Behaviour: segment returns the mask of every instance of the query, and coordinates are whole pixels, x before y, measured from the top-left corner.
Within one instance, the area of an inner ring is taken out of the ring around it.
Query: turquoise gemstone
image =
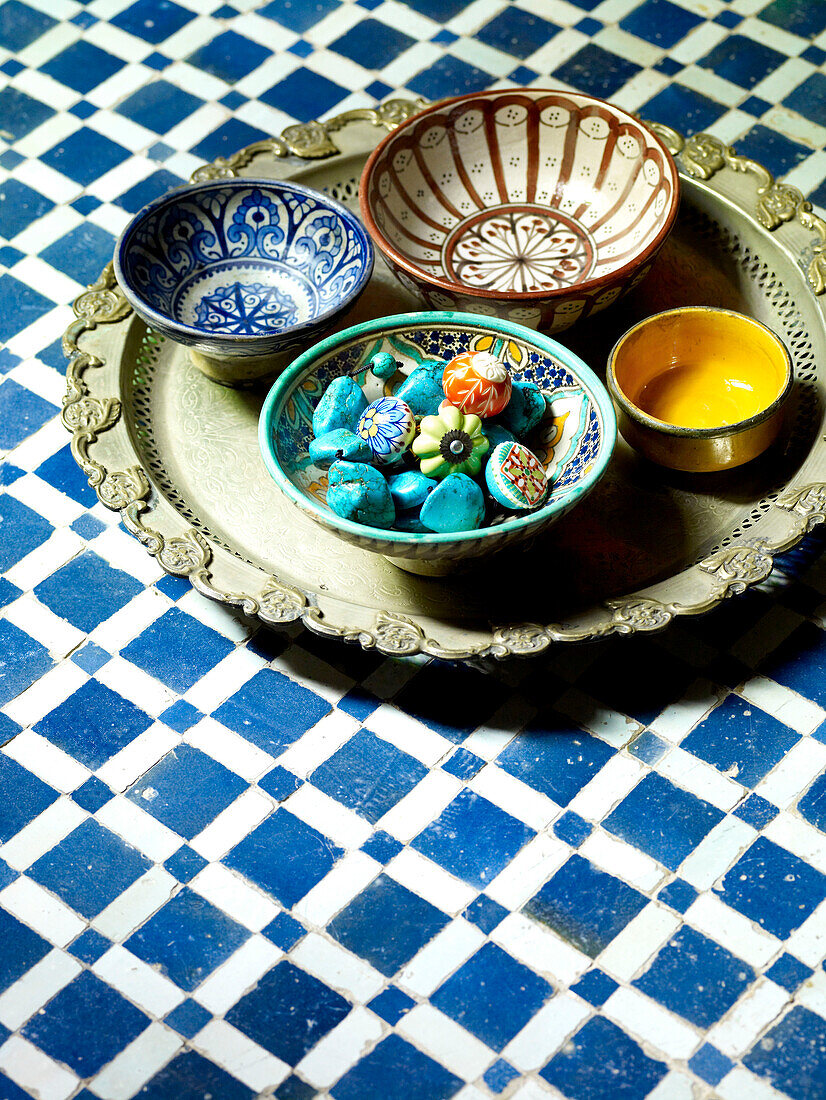
[[[372,459],[372,452],[368,443],[356,434],[344,428],[340,428],[311,441],[308,448],[310,457],[314,464],[322,468],[337,460],[345,460],[353,462],[365,462],[369,463]]]
[[[313,416],[313,434],[318,438],[340,428],[345,428],[351,431],[355,431],[360,417],[368,403],[358,383],[351,377],[340,377],[333,380],[328,386],[315,409]]]
[[[510,402],[499,416],[503,426],[510,429],[519,440],[528,434],[543,420],[546,410],[545,396],[535,383],[514,381],[512,387]]]
[[[436,486],[437,482],[416,471],[410,470],[388,477],[388,485],[396,507],[400,512],[420,507]]]
[[[453,533],[478,529],[484,517],[485,509],[484,495],[478,484],[465,474],[452,473],[447,475],[430,494],[421,509],[420,518],[423,525],[430,530],[439,533]]]
[[[431,370],[425,367],[418,367],[413,371],[396,391],[395,396],[407,403],[415,416],[420,417],[437,414],[439,406],[444,399],[444,393],[442,389],[440,377],[436,378]]]
[[[395,509],[385,477],[375,467],[362,463],[337,461],[330,467],[328,479],[327,504],[336,515],[349,520],[378,528],[391,528],[395,519]]]
[[[370,368],[374,376],[382,380],[388,380],[395,374],[399,365],[392,355],[387,352],[379,352],[370,359]]]

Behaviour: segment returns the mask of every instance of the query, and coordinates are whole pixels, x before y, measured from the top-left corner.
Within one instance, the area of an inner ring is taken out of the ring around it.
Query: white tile
[[[423,855],[409,848],[405,848],[385,866],[387,873],[398,882],[443,911],[453,915],[460,913],[478,893],[477,889],[460,880]]]
[[[197,1035],[192,1046],[235,1077],[249,1088],[257,1092],[277,1086],[290,1074],[290,1067],[223,1020],[212,1020]]]
[[[75,1092],[80,1080],[74,1073],[59,1065],[34,1046],[19,1036],[12,1036],[0,1049],[0,1069],[17,1084],[28,1091],[39,1100],[65,1100]]]
[[[23,730],[9,743],[2,750],[4,754],[15,760],[49,785],[64,793],[73,791],[89,778],[92,773],[86,767],[40,735],[31,730]]]
[[[645,1100],[694,1100],[695,1095],[693,1082],[689,1076],[672,1069],[659,1083]]]
[[[494,878],[485,891],[489,896],[512,911],[518,909],[558,870],[571,854],[570,848],[560,840],[546,833],[541,833],[526,844],[509,863],[501,873]]]
[[[496,1057],[493,1051],[463,1028],[430,1004],[423,1004],[415,1007],[398,1022],[396,1030],[428,1053],[461,1079],[472,1080],[483,1074]]]
[[[122,793],[161,759],[182,740],[180,736],[161,723],[156,722],[98,769],[97,776],[114,790]]]
[[[156,863],[162,863],[180,847],[181,839],[164,825],[125,797],[118,795],[103,806],[95,815],[99,821]]]
[[[576,687],[572,687],[557,698],[555,708],[570,718],[585,730],[600,737],[617,749],[627,743],[642,727],[638,722],[599,703]]]
[[[66,905],[30,879],[20,876],[0,893],[0,904],[10,913],[50,942],[60,947],[66,945],[84,930],[86,924]]]
[[[791,935],[786,942],[786,950],[811,967],[817,967],[826,955],[826,901],[824,901],[815,910]]]
[[[164,576],[164,572],[158,563],[156,558],[148,554],[142,544],[117,524],[113,524],[95,540],[95,551],[114,567],[124,570],[148,586]],[[155,598],[163,611],[170,606],[172,601],[154,589],[147,589],[144,595],[148,601]],[[148,615],[138,621],[134,633],[125,637],[127,641],[144,630],[155,617]],[[133,615],[137,614],[132,604]]]
[[[611,995],[603,1007],[602,1014],[621,1026],[624,1030],[642,1039],[670,1059],[687,1060],[702,1042],[702,1036],[696,1030],[636,989],[620,988]]]
[[[365,1003],[377,995],[385,983],[385,978],[369,964],[354,955],[335,942],[325,938],[312,931],[290,953],[290,960],[320,979],[328,986],[345,994],[352,1000],[359,1003]]]
[[[354,735],[361,725],[357,720],[341,711],[335,710],[322,718],[296,742],[278,757],[278,763],[300,777],[305,778]]]
[[[203,868],[190,883],[191,888],[219,908],[229,916],[254,932],[258,932],[273,920],[281,910],[270,898],[222,865],[215,863]]]
[[[193,998],[215,1015],[223,1015],[247,990],[252,988],[275,964],[282,957],[282,953],[274,944],[258,935],[254,935],[241,946],[232,956],[209,976],[192,994]]]
[[[808,979],[802,984],[795,997],[796,1003],[803,1005],[822,1017],[826,1018],[826,973],[823,969],[819,969]]]
[[[267,772],[273,766],[274,758],[233,731],[211,718],[206,717],[185,733],[184,740],[213,758],[249,782],[253,781]]]
[[[103,1100],[127,1100],[136,1095],[143,1085],[161,1069],[183,1046],[182,1040],[171,1030],[157,1023],[153,1023],[97,1074],[89,1089]]]
[[[272,812],[272,803],[258,788],[248,788],[204,829],[190,841],[191,847],[210,862],[220,860],[236,845],[257,827]]]
[[[662,880],[666,873],[657,862],[631,845],[602,831],[597,828],[579,848],[579,854],[610,874],[623,879],[630,884],[647,893],[653,891]]]
[[[518,694],[510,697],[498,708],[487,722],[476,729],[463,743],[463,747],[489,761],[494,760],[506,745],[536,717],[537,707],[522,696]]]
[[[295,914],[320,927],[325,925],[376,877],[381,868],[379,863],[362,851],[354,851],[348,853],[336,863],[332,869],[294,908]]]
[[[31,686],[2,708],[7,715],[22,726],[34,725],[78,690],[90,677],[70,661],[58,665],[44,675]]]
[[[510,913],[490,935],[492,941],[502,947],[511,955],[538,973],[549,975],[551,980],[566,986],[574,983],[577,979],[591,964],[591,959],[550,930],[518,913]]]
[[[821,707],[788,688],[765,677],[756,676],[744,684],[740,691],[742,696],[799,733],[807,734],[818,728],[826,718],[826,712]]]
[[[153,1016],[163,1017],[185,999],[186,995],[158,970],[139,959],[129,951],[116,944],[92,965],[93,972]]]
[[[620,932],[602,953],[600,963],[604,969],[622,981],[628,981],[640,970],[679,927],[681,922],[677,916],[658,904],[651,902]]]
[[[385,703],[370,716],[369,722],[370,730],[402,751],[413,756],[427,766],[432,767],[448,754],[453,746],[449,740],[416,719],[400,711],[390,703]]]
[[[538,832],[549,824],[559,814],[559,807],[548,797],[530,787],[493,764],[488,764],[467,785],[475,792]]]
[[[779,1100],[783,1096],[775,1090],[766,1082],[741,1066],[736,1066],[715,1089],[722,1100]]]
[[[634,788],[646,770],[644,765],[632,758],[618,755],[612,757],[570,803],[568,809],[579,814],[587,820],[600,820]]]
[[[407,795],[380,819],[379,826],[402,843],[407,843],[440,815],[445,808],[462,789],[462,782],[444,771],[432,771]]]
[[[706,893],[700,895],[685,913],[684,919],[694,927],[757,969],[763,969],[781,947],[780,942],[753,922],[723,903],[715,894]]]
[[[774,769],[754,788],[757,793],[782,808],[788,807],[823,769],[826,764],[826,745],[811,738],[804,738],[789,750]]]
[[[60,798],[40,814],[9,841],[0,848],[0,856],[11,866],[17,870],[21,871],[27,868],[43,855],[57,845],[86,819],[87,813],[68,798]]]
[[[147,588],[127,605],[93,630],[88,639],[112,654],[124,647],[134,638],[145,630],[172,605],[170,600],[153,588]],[[109,538],[109,531],[105,531],[95,541],[95,552],[106,558],[103,543]]]
[[[520,1071],[529,1072],[539,1069],[591,1013],[591,1008],[568,991],[551,999],[507,1045],[501,1052],[502,1057],[509,1061]]]
[[[175,697],[172,691],[132,663],[119,656],[115,656],[96,673],[96,678],[114,691],[140,708],[155,719],[173,703]]]
[[[8,489],[8,494],[17,498],[48,520],[55,527],[68,526],[84,513],[84,508],[35,474],[30,473],[16,480]],[[47,396],[40,392],[48,380],[50,390],[53,379],[59,380],[59,376],[52,368],[36,366],[37,360],[27,360],[25,379],[19,378],[19,382],[32,392],[37,393],[53,403],[52,395]],[[45,274],[38,268],[32,274],[31,283],[35,286],[45,286]],[[25,282],[27,273],[22,262],[15,269],[15,277]],[[38,387],[32,383],[38,381],[42,384]],[[22,372],[23,363],[16,370]],[[79,631],[82,638],[84,633]]]
[[[271,667],[281,672],[297,683],[309,689],[332,705],[338,703],[341,698],[353,685],[354,681],[319,658],[300,647],[291,647],[270,663]]]
[[[265,662],[255,654],[245,648],[239,648],[228,654],[208,675],[204,677],[185,693],[184,698],[194,706],[206,713],[211,712],[242,687],[259,671],[265,666]],[[223,628],[221,633],[225,635],[233,628],[233,633],[239,633],[238,624],[234,618],[228,616],[221,620]],[[218,606],[193,591],[177,603],[182,609],[189,595],[197,599],[199,608],[204,603],[209,603],[209,607]],[[217,625],[211,621],[205,624],[216,630]],[[241,639],[231,638],[236,641]]]
[[[484,934],[477,927],[462,919],[455,919],[417,953],[414,958],[400,971],[395,983],[421,997],[428,997],[444,980],[476,951],[485,940]]]
[[[153,867],[128,888],[95,918],[90,922],[92,927],[113,941],[122,941],[170,899],[180,883],[161,867]]]
[[[78,961],[59,949],[53,949],[0,995],[0,1022],[12,1031],[17,1030],[81,972],[82,967]]]
[[[302,1077],[318,1088],[327,1088],[335,1082],[357,1062],[367,1048],[381,1037],[383,1027],[374,1015],[363,1008],[356,1007],[298,1063],[296,1068]]]
[[[314,787],[307,782],[286,800],[285,805],[290,812],[346,850],[359,848],[372,835],[372,827],[364,818]]]
[[[737,1059],[752,1045],[760,1034],[779,1014],[790,999],[788,992],[767,979],[761,979],[735,1005],[723,1019],[708,1031],[707,1040],[732,1059]]]
[[[822,873],[826,873],[826,839],[822,832],[807,822],[787,812],[781,812],[764,830],[765,837],[792,852]]]
[[[708,890],[755,838],[757,834],[755,830],[744,822],[732,817],[727,817],[715,827],[683,862],[680,867],[680,876],[699,891]]]
[[[721,810],[730,811],[744,795],[742,785],[705,762],[679,747],[673,750],[657,766],[657,770],[680,787]]]

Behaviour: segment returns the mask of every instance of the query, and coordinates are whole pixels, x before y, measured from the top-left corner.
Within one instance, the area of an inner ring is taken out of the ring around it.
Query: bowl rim
[[[375,260],[375,252],[372,240],[358,217],[340,202],[320,191],[298,182],[258,177],[229,177],[192,183],[171,189],[145,205],[137,212],[122,231],[115,245],[113,260],[114,273],[120,287],[133,309],[149,324],[161,330],[173,331],[188,339],[230,349],[246,343],[261,343],[294,336],[323,324],[351,304],[365,288],[371,276]],[[202,192],[224,188],[238,189],[247,186],[258,187],[271,192],[286,189],[323,202],[356,232],[364,247],[365,262],[356,283],[346,295],[309,320],[284,329],[238,336],[224,333],[211,333],[171,318],[145,303],[126,274],[122,262],[131,236],[141,222],[171,200]]]
[[[422,311],[376,318],[340,331],[321,341],[299,356],[273,384],[266,397],[259,419],[259,448],[266,468],[278,487],[302,510],[319,519],[323,525],[361,538],[413,546],[432,546],[476,540],[496,539],[504,533],[526,529],[548,519],[565,505],[570,505],[590,491],[603,474],[611,458],[617,439],[616,414],[608,392],[593,370],[572,351],[550,337],[511,321],[474,314],[448,311]],[[518,515],[496,526],[455,533],[416,533],[377,528],[345,519],[322,509],[318,502],[299,491],[284,471],[276,455],[272,440],[274,427],[294,386],[318,358],[359,337],[402,326],[447,324],[452,326],[481,325],[514,339],[529,342],[560,361],[584,383],[601,417],[604,441],[588,472],[564,495],[536,510]]]
[[[774,416],[788,398],[794,383],[793,359],[785,343],[773,329],[756,319],[737,311],[715,306],[681,306],[651,315],[639,321],[620,336],[609,353],[606,372],[606,386],[613,400],[631,420],[661,436],[694,439],[720,438],[735,435],[757,426]],[[702,428],[694,428],[673,424],[651,416],[630,400],[620,386],[615,371],[617,353],[624,342],[636,332],[665,317],[690,313],[703,313],[729,316],[763,330],[776,344],[784,363],[784,380],[776,396],[768,406],[749,417],[729,424]]]
[[[484,90],[452,97],[434,102],[411,116],[382,139],[368,158],[361,175],[359,185],[359,200],[361,217],[376,247],[396,265],[413,277],[431,286],[464,296],[503,302],[542,302],[563,299],[579,292],[593,293],[610,286],[648,260],[661,247],[671,230],[678,212],[681,187],[679,173],[673,157],[664,142],[646,123],[609,101],[580,92],[562,88],[523,88]],[[388,241],[375,221],[369,205],[370,180],[379,158],[394,141],[428,115],[452,106],[482,98],[504,98],[525,95],[559,94],[602,106],[615,113],[621,120],[639,126],[660,150],[671,175],[672,191],[670,207],[660,230],[642,252],[614,271],[595,279],[589,279],[571,286],[539,291],[501,291],[473,287],[429,274],[408,260]]]

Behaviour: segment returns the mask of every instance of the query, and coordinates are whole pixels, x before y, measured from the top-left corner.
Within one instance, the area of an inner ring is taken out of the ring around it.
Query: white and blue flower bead
[[[357,434],[369,444],[375,462],[381,466],[395,462],[409,446],[414,437],[416,428],[413,412],[405,402],[393,396],[387,396],[378,399],[370,404],[362,413],[357,426]]]

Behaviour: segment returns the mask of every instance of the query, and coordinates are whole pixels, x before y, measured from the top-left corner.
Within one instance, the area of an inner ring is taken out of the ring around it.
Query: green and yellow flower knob
[[[420,434],[414,439],[411,450],[420,460],[420,472],[431,478],[441,479],[452,473],[464,473],[472,476],[479,473],[482,457],[489,447],[489,442],[482,432],[481,418],[474,414],[466,415],[450,404],[442,403],[438,415],[425,416],[421,421]]]

